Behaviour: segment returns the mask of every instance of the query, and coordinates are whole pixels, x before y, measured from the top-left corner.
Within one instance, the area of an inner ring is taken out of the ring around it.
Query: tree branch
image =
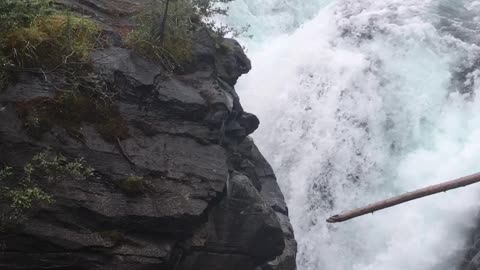
[[[480,181],[480,173],[471,175],[443,183],[427,187],[403,194],[389,199],[374,203],[364,207],[356,209],[337,215],[331,217],[326,220],[329,223],[335,223],[342,222],[361,216],[397,205],[410,201],[454,189],[474,184]]]

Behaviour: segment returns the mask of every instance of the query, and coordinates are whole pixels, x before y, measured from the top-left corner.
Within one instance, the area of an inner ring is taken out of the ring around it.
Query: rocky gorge
[[[75,134],[60,124],[50,121],[48,128],[32,136],[25,124],[24,116],[35,109],[24,105],[55,100],[59,91],[46,75],[27,71],[19,72],[14,80],[0,95],[0,163],[19,170],[37,153],[47,150],[55,151],[70,159],[82,158],[93,170],[93,175],[84,181],[69,179],[44,188],[56,199],[53,204],[42,204],[30,210],[27,218],[11,229],[0,233],[0,269],[97,269],[248,270],[295,270],[296,244],[286,205],[272,168],[249,137],[259,126],[258,117],[244,111],[234,87],[238,78],[250,70],[251,63],[236,40],[215,36],[203,27],[194,32],[191,63],[181,72],[175,73],[124,46],[119,33],[130,25],[129,18],[146,2],[137,0],[108,1],[92,0],[60,0],[59,4],[95,20],[109,36],[110,44],[92,52],[93,73],[98,82],[116,90],[113,99],[117,121],[111,131],[100,131],[94,121],[82,121]],[[142,181],[132,190],[124,187],[133,176]],[[120,125],[121,135],[115,133]]]

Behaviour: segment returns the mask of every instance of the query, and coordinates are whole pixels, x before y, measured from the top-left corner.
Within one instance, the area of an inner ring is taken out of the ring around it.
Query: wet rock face
[[[254,115],[244,112],[233,87],[239,76],[250,70],[250,62],[237,42],[229,39],[217,40],[205,30],[199,30],[195,35],[193,64],[182,74],[172,74],[125,48],[114,46],[95,51],[93,55],[95,74],[116,91],[115,105],[128,130],[128,137],[107,142],[92,124],[85,122],[78,131],[82,139],[75,138],[61,126],[54,125],[39,137],[33,138],[27,131],[17,109],[19,103],[40,98],[54,98],[57,90],[40,76],[23,72],[0,96],[0,139],[0,163],[19,169],[36,153],[52,148],[70,159],[83,157],[88,165],[95,170],[94,176],[85,181],[69,180],[50,186],[47,191],[54,196],[56,203],[34,207],[26,219],[12,230],[0,233],[0,269],[92,269],[133,270],[137,269],[208,270],[295,270],[296,245],[288,218],[288,211],[272,169],[248,136],[258,127],[259,121]],[[100,20],[108,24],[112,1],[67,1],[61,1],[94,14]],[[128,176],[139,176],[143,179],[140,190],[133,193],[121,187]],[[123,1],[116,8],[134,9],[141,1]]]
[[[465,249],[465,255],[462,263],[459,269],[464,270],[475,270],[480,269],[480,230],[478,225],[469,232],[470,236]],[[476,224],[480,224],[480,220],[477,218]]]

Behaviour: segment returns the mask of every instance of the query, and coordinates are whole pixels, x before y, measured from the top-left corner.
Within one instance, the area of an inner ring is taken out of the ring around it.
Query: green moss
[[[80,140],[84,140],[79,128],[85,123],[93,124],[97,131],[102,137],[105,140],[112,143],[118,139],[122,140],[129,137],[127,124],[116,107],[111,103],[102,101],[93,95],[78,94],[76,95],[72,92],[59,94],[53,98],[49,98],[41,97],[26,101],[17,102],[16,106],[18,114],[29,135],[39,140],[43,134],[48,131],[54,126],[58,126],[64,128],[71,137]]]
[[[143,177],[139,176],[132,175],[120,182],[119,187],[121,190],[128,194],[133,195],[140,194],[144,192],[145,190],[145,181]]]

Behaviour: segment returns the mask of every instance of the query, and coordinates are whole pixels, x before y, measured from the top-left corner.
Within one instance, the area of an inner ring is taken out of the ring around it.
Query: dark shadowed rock
[[[470,231],[470,238],[467,243],[465,250],[465,254],[463,262],[459,268],[459,269],[464,270],[476,270],[480,269],[480,231],[479,226],[477,226]],[[476,224],[480,224],[480,219],[477,218]]]
[[[294,233],[288,217],[288,209],[285,203],[284,197],[278,185],[275,175],[271,166],[265,159],[256,146],[251,138],[248,138],[239,145],[238,150],[235,154],[230,156],[229,161],[232,167],[246,175],[250,178],[264,200],[275,212],[278,220],[281,226],[284,237],[285,247],[281,255],[276,258],[272,261],[262,265],[262,270],[285,270],[296,269],[296,262],[297,244],[294,237]]]
[[[218,253],[226,253],[247,255],[254,262],[258,264],[273,259],[284,250],[284,241],[281,226],[272,208],[267,205],[257,190],[246,176],[234,173],[227,183],[227,195],[220,203],[211,210],[209,217],[209,221],[204,228],[198,231],[194,237],[195,241],[192,245],[192,249]]]
[[[232,86],[235,85],[238,79],[242,74],[246,74],[251,68],[251,62],[246,56],[242,48],[238,42],[232,39],[224,39],[220,42],[219,47],[217,61],[216,65],[217,67],[218,76]]]

